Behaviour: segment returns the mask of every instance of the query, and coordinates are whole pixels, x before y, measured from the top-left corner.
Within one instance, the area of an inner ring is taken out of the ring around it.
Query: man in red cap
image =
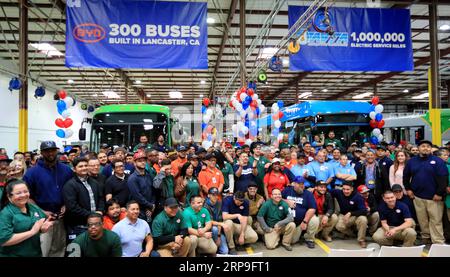
[[[368,212],[367,216],[368,222],[368,227],[369,233],[371,236],[374,234],[378,227],[380,221],[379,216],[377,204],[377,202],[374,196],[370,191],[368,187],[364,185],[361,185],[357,187],[357,189],[358,193],[363,197],[365,206],[367,208]]]
[[[144,152],[139,151],[133,155],[135,166],[135,170],[128,179],[127,183],[130,193],[130,200],[135,200],[139,205],[140,209],[140,213],[139,218],[146,220],[150,225],[152,214],[155,208],[155,200],[156,202],[153,186],[153,181],[151,175],[145,170],[146,162],[147,158]]]

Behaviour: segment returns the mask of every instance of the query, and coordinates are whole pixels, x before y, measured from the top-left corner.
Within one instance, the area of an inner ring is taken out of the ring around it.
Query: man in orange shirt
[[[209,153],[205,157],[204,161],[207,165],[206,169],[203,170],[199,173],[198,180],[200,184],[203,197],[205,198],[208,194],[208,190],[212,187],[218,188],[219,192],[219,199],[223,190],[224,182],[224,178],[222,173],[216,166],[216,158],[214,154]]]
[[[121,208],[118,201],[114,198],[113,198],[105,202],[105,214],[103,218],[103,228],[108,230],[112,230],[113,226],[121,220],[126,217],[126,212],[121,210]]]
[[[178,158],[171,163],[172,169],[172,174],[174,178],[177,178],[179,176],[181,167],[187,162],[186,153],[187,155],[187,149],[184,145],[180,145],[177,147],[178,157]]]

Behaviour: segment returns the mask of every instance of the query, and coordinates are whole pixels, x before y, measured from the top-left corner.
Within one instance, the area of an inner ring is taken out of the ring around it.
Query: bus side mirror
[[[79,131],[79,140],[81,141],[85,141],[86,139],[86,128],[80,128]]]

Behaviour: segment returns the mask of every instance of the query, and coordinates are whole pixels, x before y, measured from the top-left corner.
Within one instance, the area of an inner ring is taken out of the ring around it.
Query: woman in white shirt
[[[403,189],[404,193],[406,193],[403,183],[403,172],[406,162],[409,158],[409,155],[403,150],[399,150],[395,155],[394,163],[393,164],[390,168],[389,173],[389,178],[391,188],[393,184],[397,184],[401,185]]]

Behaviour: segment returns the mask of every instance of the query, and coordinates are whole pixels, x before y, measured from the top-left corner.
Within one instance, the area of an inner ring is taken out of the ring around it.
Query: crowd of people
[[[149,144],[146,135],[141,136],[140,143],[133,148],[102,145],[98,152],[89,151],[85,147],[75,146],[63,154],[53,141],[43,141],[38,152],[15,152],[11,160],[4,149],[0,149],[0,256],[33,256],[56,257],[71,256],[178,257],[213,256],[218,253],[234,255],[246,246],[262,240],[268,250],[280,246],[291,252],[295,243],[304,243],[309,248],[315,248],[315,238],[321,238],[327,243],[337,239],[356,239],[362,248],[366,248],[368,239],[382,245],[445,244],[443,221],[450,216],[449,148],[436,146],[428,141],[421,141],[417,145],[392,143],[375,145],[352,143],[346,149],[331,130],[326,139],[315,137],[312,143],[304,139],[299,145],[290,145],[287,134],[276,147],[259,141],[237,147],[226,141],[217,143],[209,149],[202,148],[191,140],[173,149],[166,144],[162,135],[155,144]]]

